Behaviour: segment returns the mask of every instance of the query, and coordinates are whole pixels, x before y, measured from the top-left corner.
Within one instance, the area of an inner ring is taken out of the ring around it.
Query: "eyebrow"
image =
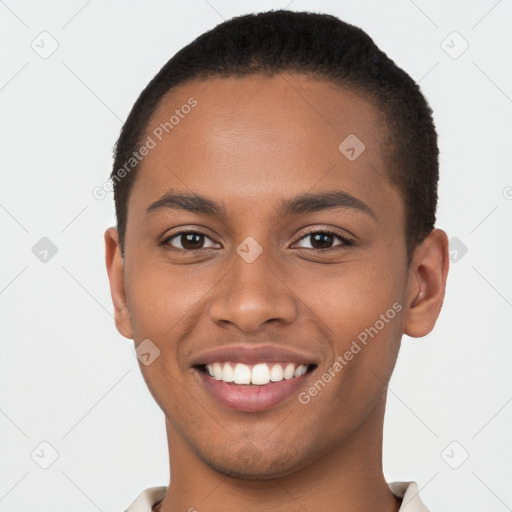
[[[366,203],[344,191],[326,191],[314,194],[306,193],[290,199],[283,200],[278,204],[277,212],[281,217],[337,209],[352,210],[366,214],[377,220],[375,213]],[[214,201],[198,194],[180,193],[169,191],[147,208],[147,213],[149,213],[163,209],[181,210],[224,218],[228,217],[225,205]]]

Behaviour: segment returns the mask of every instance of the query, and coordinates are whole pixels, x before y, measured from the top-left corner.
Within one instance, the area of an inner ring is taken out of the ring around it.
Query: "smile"
[[[278,363],[274,362],[262,362],[255,364],[248,364],[232,362],[216,362],[205,365],[206,372],[212,377],[217,380],[238,385],[251,385],[262,386],[299,377],[306,373],[310,367],[315,365],[296,364],[291,362]]]
[[[299,393],[319,364],[318,355],[301,350],[295,347],[280,345],[253,345],[242,342],[236,345],[232,344],[216,347],[195,355],[190,362],[191,368],[201,393],[206,393],[207,399],[229,409],[246,412],[254,412],[263,411],[284,403],[294,395]]]
[[[261,412],[270,409],[286,402],[289,398],[298,394],[303,387],[307,386],[307,380],[318,366],[314,364],[305,364],[266,362],[251,364],[227,362],[215,362],[194,367],[194,375],[199,378],[199,383],[207,395],[220,405],[226,408],[247,413]]]

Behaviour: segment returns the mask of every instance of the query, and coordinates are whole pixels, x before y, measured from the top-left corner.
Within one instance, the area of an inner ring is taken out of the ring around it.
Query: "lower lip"
[[[199,370],[195,370],[208,391],[222,404],[231,409],[246,412],[257,412],[269,409],[279,404],[298,391],[298,389],[304,385],[306,379],[312,372],[310,371],[298,377],[277,382],[271,382],[265,385],[239,385],[218,380]]]

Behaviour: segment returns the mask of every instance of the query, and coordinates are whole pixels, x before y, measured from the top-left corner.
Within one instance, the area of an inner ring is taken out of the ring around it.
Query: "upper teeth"
[[[206,365],[208,373],[217,380],[221,380],[228,383],[243,384],[264,385],[270,382],[278,382],[284,379],[288,380],[294,377],[298,377],[307,372],[307,365],[297,365],[293,363],[260,363],[253,365],[247,365],[242,363],[222,362],[216,362]]]

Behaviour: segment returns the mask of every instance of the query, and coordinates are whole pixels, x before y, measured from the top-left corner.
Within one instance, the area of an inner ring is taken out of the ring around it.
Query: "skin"
[[[205,512],[252,510],[295,512],[307,510],[397,511],[401,503],[390,491],[382,472],[382,433],[387,384],[392,373],[403,333],[415,338],[427,335],[433,328],[443,303],[448,267],[448,239],[445,232],[436,228],[416,249],[409,267],[406,260],[404,204],[397,188],[388,182],[382,143],[385,128],[373,106],[353,92],[298,74],[282,73],[270,78],[257,75],[188,82],[165,95],[149,124],[147,134],[193,96],[199,103],[144,159],[129,199],[124,261],[121,255],[116,228],[105,231],[106,260],[118,332],[138,344],[148,338],[160,349],[160,355],[148,366],[138,363],[150,391],[165,415],[172,478],[166,496],[153,510],[168,512],[194,510]],[[308,404],[301,404],[295,395],[270,410],[253,413],[238,412],[217,404],[204,388],[190,364],[193,356],[212,348],[241,343],[249,345],[271,343],[315,355],[318,364],[305,389],[322,376],[361,333],[397,302],[403,307]],[[278,202],[301,194],[334,191],[348,192],[368,205],[376,217],[347,207],[283,217],[278,214]],[[147,214],[147,207],[169,191],[200,194],[225,205],[226,218],[162,208]],[[175,235],[184,229],[199,229],[208,235],[195,243],[205,251],[197,255],[178,251],[187,240]],[[356,134],[367,148],[355,161],[348,161],[337,146],[350,134]],[[235,250],[248,235],[254,238],[264,250],[256,260],[248,264]],[[320,245],[311,235],[328,227],[355,242],[347,246],[335,236]]]

